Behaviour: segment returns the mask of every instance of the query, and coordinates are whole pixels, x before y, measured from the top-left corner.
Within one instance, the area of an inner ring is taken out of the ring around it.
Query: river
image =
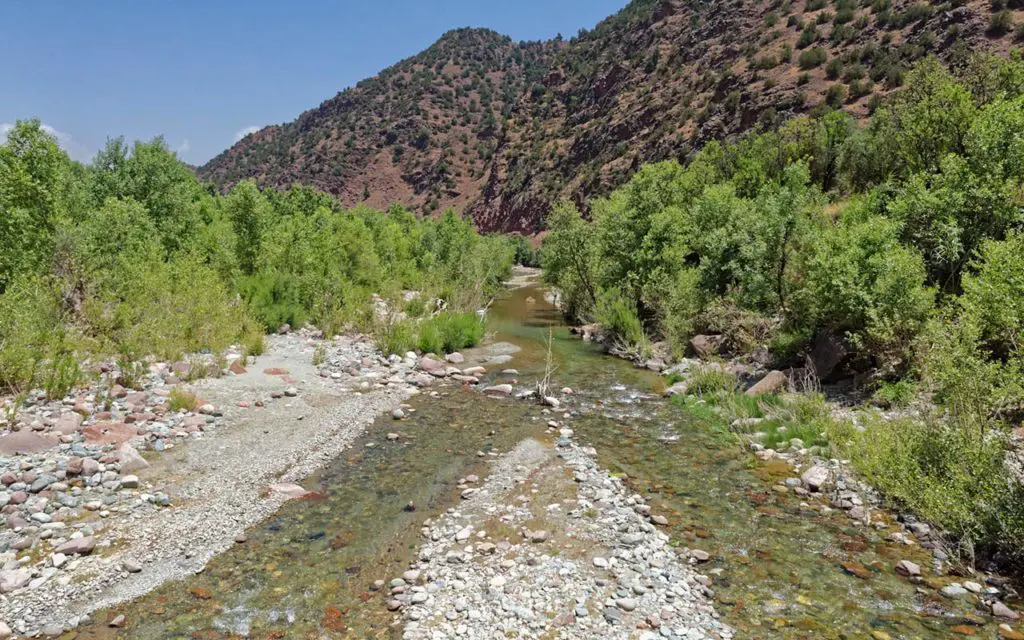
[[[996,638],[997,625],[974,596],[953,600],[942,597],[934,588],[953,578],[929,577],[930,554],[921,548],[888,542],[885,537],[898,527],[884,517],[879,527],[856,525],[841,511],[826,513],[793,493],[782,493],[773,487],[792,473],[785,464],[758,461],[722,428],[661,399],[662,379],[573,338],[539,288],[533,285],[511,290],[489,310],[490,344],[518,346],[510,362],[489,369],[493,380],[502,367],[516,367],[520,383],[530,384],[543,372],[547,338],[551,334],[556,386],[573,388],[569,403],[577,439],[597,447],[600,462],[669,517],[673,543],[706,550],[713,558],[700,569],[712,578],[716,608],[741,638],[948,638],[960,635]],[[372,581],[400,575],[417,547],[422,521],[459,502],[458,478],[486,472],[488,451],[507,452],[526,436],[550,443],[535,403],[486,397],[471,387],[446,387],[435,398],[426,393],[412,401],[415,411],[401,424],[382,416],[348,452],[304,484],[315,497],[286,504],[277,514],[248,532],[248,540],[211,561],[205,571],[184,581],[171,583],[136,601],[93,615],[96,625],[71,632],[76,638],[399,638],[402,630],[383,606],[384,594],[370,590]],[[925,583],[914,584],[894,573],[895,563],[906,558],[924,567]],[[107,628],[106,620],[124,614],[125,627]],[[400,431],[400,444],[385,444],[386,433]]]

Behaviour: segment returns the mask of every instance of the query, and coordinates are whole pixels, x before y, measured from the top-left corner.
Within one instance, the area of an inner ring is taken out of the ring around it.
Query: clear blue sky
[[[517,0],[510,2],[471,0],[297,0],[293,2],[201,0],[41,0],[3,3],[0,26],[0,129],[18,119],[37,117],[54,132],[75,159],[88,160],[108,137],[123,135],[130,141],[162,135],[187,163],[201,164],[232,144],[238,132],[247,128],[288,121],[344,88],[426,48],[445,31],[461,26],[488,27],[519,40],[547,39],[561,33],[568,37],[624,7],[628,0]]]

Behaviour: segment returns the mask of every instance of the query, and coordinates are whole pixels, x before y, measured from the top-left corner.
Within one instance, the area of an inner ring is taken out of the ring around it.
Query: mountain
[[[336,194],[346,206],[363,202],[380,208],[398,202],[427,215],[450,206],[469,212],[483,230],[530,233],[539,231],[551,203],[562,196],[582,201],[621,185],[641,163],[686,155],[707,142],[774,125],[793,115],[833,105],[862,118],[888,93],[901,85],[904,71],[917,59],[934,54],[950,65],[961,63],[975,50],[1006,54],[1023,35],[1024,0],[950,0],[943,2],[896,0],[635,0],[622,11],[568,41],[517,42],[487,29],[461,29],[449,32],[427,50],[345,90],[287,124],[271,126],[246,137],[199,169],[199,175],[223,188],[250,177],[267,187],[286,187],[298,181]]]

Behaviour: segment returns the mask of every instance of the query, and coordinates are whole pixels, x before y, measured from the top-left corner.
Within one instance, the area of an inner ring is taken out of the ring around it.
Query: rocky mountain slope
[[[624,182],[641,163],[685,155],[709,141],[776,124],[792,115],[834,105],[862,118],[902,81],[904,71],[918,58],[935,54],[951,65],[964,61],[975,50],[1006,54],[1024,34],[1021,0],[791,0],[710,2],[706,0],[635,0],[616,15],[572,39],[520,44],[489,30],[465,29],[449,32],[430,48],[335,96],[290,123],[268,127],[245,138],[198,170],[201,176],[224,188],[249,177],[270,188],[305,183],[336,194],[346,206],[364,202],[381,208],[398,202],[427,215],[448,207],[470,212],[482,230],[531,233],[539,230],[552,201],[564,196],[580,200],[604,193]]]

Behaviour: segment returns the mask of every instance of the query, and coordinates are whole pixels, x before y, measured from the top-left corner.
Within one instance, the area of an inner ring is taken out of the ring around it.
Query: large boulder
[[[831,473],[829,469],[822,465],[815,465],[805,471],[801,476],[801,481],[810,491],[819,492],[826,488],[831,478]]]
[[[748,395],[773,394],[787,390],[789,385],[789,378],[784,372],[775,370],[769,373],[749,389],[745,392]]]
[[[31,580],[32,574],[30,570],[26,569],[18,569],[14,570],[8,570],[0,571],[0,593],[7,593],[26,586]]]
[[[86,427],[83,431],[85,438],[85,442],[89,444],[106,444],[110,443],[121,444],[129,440],[138,435],[138,430],[135,426],[123,423],[105,422],[100,422]]]
[[[0,437],[0,453],[7,454],[22,453],[22,454],[42,452],[54,446],[56,442],[42,436],[26,431],[16,432]]]
[[[417,364],[419,370],[432,374],[436,372],[443,372],[447,366],[444,362],[427,357],[422,357]]]
[[[692,338],[690,342],[691,347],[696,355],[700,358],[707,359],[721,354],[724,349],[726,338],[721,335],[697,335]]]
[[[92,536],[83,536],[83,537],[71,539],[57,546],[54,552],[66,555],[87,555],[91,553],[95,547],[95,538]]]
[[[54,422],[53,430],[65,435],[70,435],[79,431],[83,422],[83,417],[78,413],[70,412],[62,415]]]
[[[821,381],[830,381],[839,366],[849,353],[839,337],[829,333],[820,333],[814,341],[810,355],[810,367],[813,374]]]

